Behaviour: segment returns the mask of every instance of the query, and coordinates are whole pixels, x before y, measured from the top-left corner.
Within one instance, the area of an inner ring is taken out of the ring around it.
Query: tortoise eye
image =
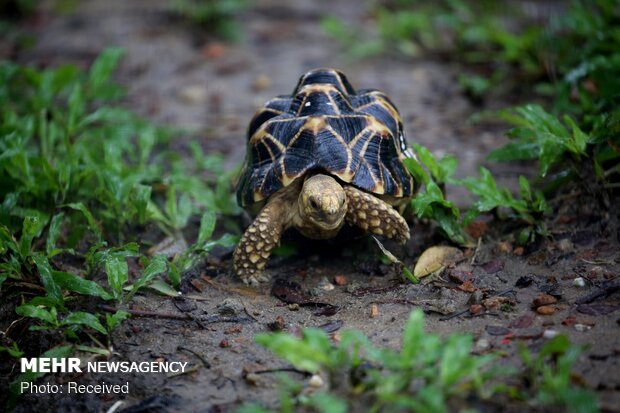
[[[317,202],[314,198],[311,198],[310,201],[310,205],[313,209],[318,210],[319,208],[319,206]]]

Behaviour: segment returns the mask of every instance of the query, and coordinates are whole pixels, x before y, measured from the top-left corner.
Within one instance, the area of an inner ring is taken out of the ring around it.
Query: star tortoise
[[[412,156],[406,145],[399,113],[388,97],[379,91],[370,89],[356,92],[341,72],[333,69],[317,69],[304,74],[300,79],[291,96],[279,96],[267,102],[254,116],[248,128],[248,147],[244,167],[237,185],[237,199],[240,205],[257,215],[254,222],[247,228],[234,253],[234,270],[245,283],[254,284],[269,280],[263,270],[273,249],[286,229],[293,227],[306,237],[317,239],[327,239],[335,236],[344,224],[358,227],[370,234],[381,235],[403,243],[410,237],[409,227],[396,208],[403,207],[415,192],[414,181],[403,164],[403,159]]]

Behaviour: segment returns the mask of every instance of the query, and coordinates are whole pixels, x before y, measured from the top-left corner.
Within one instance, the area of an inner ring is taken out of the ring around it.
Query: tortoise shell
[[[404,166],[402,160],[411,156],[407,148],[398,111],[388,97],[376,90],[369,89],[356,92],[341,72],[331,69],[319,69],[308,72],[301,77],[291,96],[279,96],[267,102],[254,116],[248,128],[248,148],[245,163],[237,189],[237,198],[240,205],[245,206],[260,202],[304,175],[311,173],[326,173],[367,192],[379,195],[389,195],[395,198],[410,197],[415,191],[413,179]]]

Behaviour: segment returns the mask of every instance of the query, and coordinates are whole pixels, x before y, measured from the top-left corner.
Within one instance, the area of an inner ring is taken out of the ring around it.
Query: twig
[[[477,245],[474,251],[474,253],[470,261],[470,265],[474,265],[478,253],[481,246],[482,237],[479,237],[477,241]]]
[[[301,374],[307,377],[312,375],[311,373],[304,371],[291,367],[285,367],[281,368],[276,368],[257,371],[254,372],[254,374],[264,374],[282,372],[291,372]]]
[[[113,413],[121,407],[125,402],[121,400],[118,400],[108,409],[106,413]]]
[[[200,360],[205,368],[210,369],[211,367],[210,363],[200,354],[188,348],[182,346],[178,346],[176,350],[182,351],[186,351],[192,354]]]
[[[443,317],[439,318],[440,321],[446,321],[452,319],[470,312],[469,308],[462,310],[448,315]]]
[[[575,304],[584,304],[589,303],[602,297],[607,296],[620,290],[620,281],[614,281],[616,282],[611,282],[601,287],[601,290],[590,293],[580,297],[575,300]]]

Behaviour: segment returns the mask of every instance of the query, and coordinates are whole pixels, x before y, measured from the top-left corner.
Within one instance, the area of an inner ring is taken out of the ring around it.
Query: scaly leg
[[[244,283],[255,285],[269,280],[268,276],[264,274],[263,270],[266,265],[272,250],[279,243],[281,235],[284,229],[284,206],[281,199],[276,198],[268,202],[245,232],[235,250],[233,260],[234,270]]]
[[[405,243],[410,237],[409,227],[404,218],[390,205],[376,197],[351,186],[345,186],[344,188],[347,195],[348,203],[348,210],[345,218],[347,223],[361,228],[367,232],[376,235],[381,235],[395,240],[400,243]]]

